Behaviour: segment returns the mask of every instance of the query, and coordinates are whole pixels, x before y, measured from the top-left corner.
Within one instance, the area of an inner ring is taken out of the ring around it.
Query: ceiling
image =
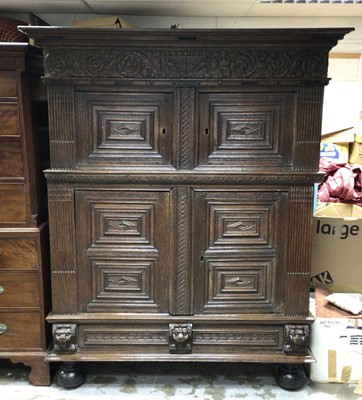
[[[192,16],[243,17],[286,17],[290,16],[297,17],[362,17],[362,0],[261,0],[269,3],[262,3],[258,0],[137,0],[0,0],[0,13],[24,13],[28,12],[54,14],[106,14],[129,15],[156,16]]]

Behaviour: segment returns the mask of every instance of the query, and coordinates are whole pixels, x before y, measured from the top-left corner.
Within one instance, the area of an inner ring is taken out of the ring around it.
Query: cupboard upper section
[[[49,78],[62,79],[111,79],[168,80],[172,79],[221,80],[294,80],[327,79],[328,53],[352,28],[292,29],[230,29],[226,30],[164,29],[149,30],[93,29],[56,27],[20,27],[27,33],[45,50],[45,76]]]
[[[204,171],[229,170],[249,173],[267,168],[270,172],[317,171],[324,87],[328,82],[328,52],[351,28],[306,29],[198,30],[132,30],[43,27],[21,27],[44,49],[45,81],[48,85],[48,96],[51,119],[51,161],[53,169],[140,168],[157,167],[171,172],[182,170]]]

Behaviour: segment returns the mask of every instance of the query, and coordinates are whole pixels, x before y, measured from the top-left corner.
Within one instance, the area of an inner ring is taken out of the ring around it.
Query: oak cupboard
[[[290,365],[278,380],[282,386],[293,389],[304,382],[288,378],[293,365],[314,361],[309,349],[309,328],[312,321],[308,311],[309,291],[310,244],[313,186],[318,180],[319,145],[324,87],[327,83],[328,53],[351,28],[246,30],[150,30],[84,29],[57,27],[23,27],[25,31],[43,48],[51,133],[51,167],[47,172],[51,236],[52,310],[47,319],[53,326],[53,346],[46,360],[66,362],[59,379],[64,386],[77,386],[82,380],[74,377],[76,361],[208,361],[271,362]]]

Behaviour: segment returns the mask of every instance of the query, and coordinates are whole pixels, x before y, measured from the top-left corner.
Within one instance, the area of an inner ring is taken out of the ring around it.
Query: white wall
[[[354,126],[357,134],[362,135],[361,123],[362,119],[362,90],[361,67],[362,63],[361,59],[335,59],[331,58],[329,64],[329,77],[333,78],[325,89],[323,117],[323,126],[322,131],[326,133],[335,131]]]

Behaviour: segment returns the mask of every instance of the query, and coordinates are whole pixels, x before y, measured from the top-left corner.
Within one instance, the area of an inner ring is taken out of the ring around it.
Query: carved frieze
[[[150,345],[151,344],[167,344],[166,337],[166,333],[162,332],[148,332],[146,328],[143,332],[131,332],[109,331],[88,331],[86,327],[84,334],[84,341],[85,345],[105,345],[103,344],[112,345],[127,345],[134,344],[139,345],[146,344]]]
[[[233,184],[237,185],[246,184],[267,185],[271,184],[276,185],[312,184],[321,180],[321,175],[314,174],[306,175],[260,175],[256,174],[252,175],[232,174],[216,175],[196,174],[192,175],[188,174],[160,174],[150,174],[144,173],[137,175],[133,175],[125,173],[102,174],[92,170],[92,174],[68,173],[59,173],[55,170],[46,173],[48,182],[55,183],[70,183],[77,184],[86,183],[115,184],[130,184],[134,183],[141,184],[148,184],[152,178],[153,184],[207,184],[211,185],[224,184]],[[254,196],[259,198],[262,194],[255,193]]]
[[[117,49],[79,49],[59,48],[45,51],[45,67],[46,77],[63,78],[86,78],[157,79],[267,79],[290,78],[294,79],[313,78],[325,78],[327,74],[328,62],[326,52],[321,50],[311,49],[290,49],[286,48],[248,49],[181,49],[175,50],[162,48],[158,49],[129,49],[125,48]]]
[[[251,346],[260,345],[277,346],[279,342],[279,332],[280,331],[276,330],[271,332],[252,332],[254,331],[246,332],[195,332],[194,337],[194,344],[211,343],[215,342],[219,344],[230,345],[242,345]]]

